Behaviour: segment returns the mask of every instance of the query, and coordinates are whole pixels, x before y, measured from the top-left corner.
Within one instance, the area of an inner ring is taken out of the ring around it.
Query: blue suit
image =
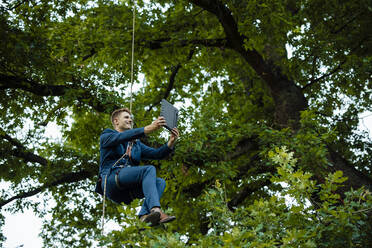
[[[115,202],[129,204],[134,198],[146,198],[140,211],[139,216],[149,213],[152,207],[160,207],[160,199],[165,188],[165,181],[161,178],[157,178],[155,167],[151,165],[145,166],[138,166],[141,160],[160,159],[164,158],[173,151],[165,144],[158,149],[148,147],[137,139],[144,136],[144,128],[137,128],[120,132],[110,129],[105,129],[100,136],[100,169],[99,173],[102,180],[101,186],[103,190],[105,178],[107,175],[106,196]],[[113,166],[126,151],[129,140],[134,142],[131,153],[131,159],[127,158],[121,159],[113,168]],[[120,188],[116,185],[115,177],[116,173]],[[119,167],[124,165],[124,169]]]

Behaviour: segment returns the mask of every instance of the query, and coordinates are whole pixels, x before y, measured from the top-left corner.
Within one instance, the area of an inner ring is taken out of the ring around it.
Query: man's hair
[[[118,117],[121,112],[126,112],[130,114],[131,114],[130,110],[127,108],[119,108],[121,109],[116,109],[116,110],[112,112],[111,117],[111,122],[114,127],[115,127],[114,124],[114,119]]]

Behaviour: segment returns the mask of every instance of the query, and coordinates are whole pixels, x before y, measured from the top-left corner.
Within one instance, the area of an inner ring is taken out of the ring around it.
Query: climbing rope
[[[133,22],[132,20],[133,25],[132,30],[132,49],[131,66],[131,76],[130,93],[130,113],[132,110],[132,91],[133,83],[134,65],[134,47],[135,29],[135,17],[136,1],[134,0],[133,15]]]
[[[101,233],[103,237],[104,234],[104,230],[105,214],[105,204],[106,192],[107,176],[106,174],[104,184],[103,200],[103,210],[101,224]]]
[[[107,176],[106,174],[104,184],[103,201],[103,206],[102,221],[101,226],[102,232],[102,236],[104,235],[104,231],[105,215],[105,207],[106,191],[107,180]],[[114,164],[112,167],[113,169],[117,164],[118,162],[124,158],[127,153],[124,153]]]
[[[136,0],[134,0],[133,7],[133,19],[132,24],[133,22],[132,31],[132,47],[131,66],[131,72],[130,91],[130,112],[132,112],[132,92],[133,84],[134,64],[134,48],[135,28],[135,16],[136,4]],[[104,183],[103,202],[102,220],[101,227],[101,231],[102,237],[104,234],[105,214],[105,208],[106,192],[107,178],[107,174],[105,177]],[[112,167],[115,167],[118,162],[122,159],[124,158],[124,156],[128,153],[124,153],[115,163]]]

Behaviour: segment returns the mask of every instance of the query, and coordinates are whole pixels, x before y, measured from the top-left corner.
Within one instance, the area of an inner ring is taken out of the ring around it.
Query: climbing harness
[[[130,141],[127,146],[127,148],[126,152],[123,157],[124,158],[126,158],[126,161],[124,165],[115,166],[118,167],[120,169],[116,171],[115,176],[115,181],[116,185],[119,189],[123,190],[124,188],[121,187],[119,181],[118,175],[119,175],[121,169],[125,167],[130,167],[130,165],[128,165],[128,163],[131,159],[131,150],[134,142]],[[113,166],[114,169],[116,167],[114,166]]]

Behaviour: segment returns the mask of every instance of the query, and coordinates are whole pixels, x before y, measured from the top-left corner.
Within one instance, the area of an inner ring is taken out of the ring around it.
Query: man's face
[[[115,125],[116,123],[117,129],[119,129],[121,131],[127,130],[132,128],[132,120],[130,114],[127,112],[121,112],[115,120]]]

